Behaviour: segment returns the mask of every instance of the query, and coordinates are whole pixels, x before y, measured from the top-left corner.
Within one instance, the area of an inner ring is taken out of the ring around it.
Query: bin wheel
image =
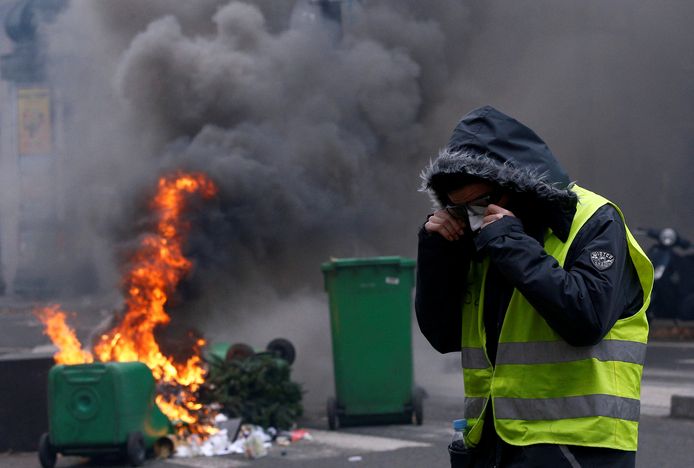
[[[43,433],[40,437],[39,443],[38,454],[40,463],[43,468],[54,468],[56,463],[57,455],[57,451],[55,447],[51,444],[50,439],[48,433]]]
[[[251,357],[255,355],[255,351],[250,345],[243,343],[238,343],[231,345],[226,354],[226,361],[243,360]]]
[[[160,459],[166,459],[172,457],[175,451],[175,447],[173,441],[168,437],[161,437],[156,440],[153,446],[153,451],[155,458]]]
[[[338,428],[339,422],[337,403],[336,399],[334,397],[330,397],[327,401],[327,407],[328,425],[330,430],[334,430]]]
[[[286,361],[290,366],[294,362],[296,355],[295,349],[293,345],[289,340],[282,338],[276,338],[269,342],[266,348],[269,352]]]
[[[417,425],[422,425],[423,421],[423,400],[425,396],[425,391],[421,388],[417,387],[413,392],[412,401],[412,405],[413,409],[412,411],[413,423]]]
[[[139,466],[143,464],[146,458],[146,449],[144,437],[140,431],[136,431],[128,434],[126,446],[126,450],[127,458],[131,466]]]

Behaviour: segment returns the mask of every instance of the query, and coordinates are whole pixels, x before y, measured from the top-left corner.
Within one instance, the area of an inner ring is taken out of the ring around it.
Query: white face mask
[[[481,228],[487,207],[485,206],[467,206],[466,208],[470,227],[473,232],[477,231]]]

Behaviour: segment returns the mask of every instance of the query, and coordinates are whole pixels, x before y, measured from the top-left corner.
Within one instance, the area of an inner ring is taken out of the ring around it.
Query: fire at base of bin
[[[204,402],[221,404],[223,414],[233,418],[239,417],[246,423],[263,427],[290,428],[303,413],[302,399],[303,391],[299,384],[291,381],[291,367],[286,361],[270,354],[262,353],[229,360],[212,355],[208,358],[209,372],[206,382],[201,390],[201,398]]]

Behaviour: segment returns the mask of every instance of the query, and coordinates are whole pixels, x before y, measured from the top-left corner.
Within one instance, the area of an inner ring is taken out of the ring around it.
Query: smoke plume
[[[204,213],[190,248],[201,266],[195,280],[202,285],[234,284],[240,296],[249,283],[287,290],[321,284],[317,266],[331,256],[413,254],[413,240],[392,233],[410,229],[427,205],[413,190],[425,150],[422,119],[433,108],[446,82],[445,33],[431,17],[436,8],[417,18],[416,10],[400,6],[395,11],[377,3],[365,9],[355,5],[341,26],[320,16],[310,2],[298,2],[292,11],[275,7],[274,3],[204,2],[194,9],[184,3],[172,9],[171,2],[152,2],[141,8],[137,2],[74,2],[55,28],[63,34],[69,24],[92,25],[107,22],[106,32],[88,46],[101,49],[94,59],[106,63],[96,81],[106,89],[111,112],[94,112],[94,106],[80,101],[74,131],[81,125],[96,137],[83,169],[94,184],[114,198],[116,217],[110,209],[103,229],[122,241],[132,236],[133,220],[142,215],[138,201],[152,180],[166,170],[181,168],[206,171],[221,187],[217,207]],[[104,116],[114,133],[104,131],[94,114]],[[77,55],[56,45],[53,56]],[[56,60],[57,77],[71,73]],[[233,287],[226,287],[223,295],[234,297]],[[81,82],[74,92],[85,94]],[[110,170],[102,171],[102,159]],[[414,204],[418,210],[402,210]]]

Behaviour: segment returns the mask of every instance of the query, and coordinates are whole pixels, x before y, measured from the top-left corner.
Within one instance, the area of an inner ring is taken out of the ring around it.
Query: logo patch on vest
[[[590,254],[591,261],[596,268],[601,271],[608,269],[614,262],[614,255],[607,252],[601,251],[595,251]]]

